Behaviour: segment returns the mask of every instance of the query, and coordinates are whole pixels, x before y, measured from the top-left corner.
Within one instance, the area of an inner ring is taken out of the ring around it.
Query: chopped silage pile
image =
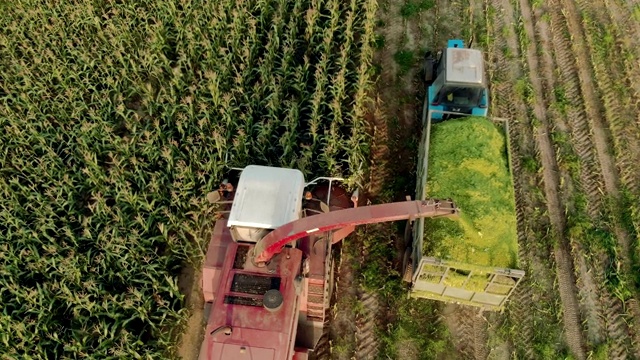
[[[506,140],[504,130],[486,118],[470,117],[461,119],[449,120],[432,126],[429,156],[429,165],[426,194],[428,198],[451,198],[461,210],[459,219],[425,219],[425,233],[424,254],[446,260],[481,266],[517,268],[517,244],[516,221],[512,182],[508,165]]]

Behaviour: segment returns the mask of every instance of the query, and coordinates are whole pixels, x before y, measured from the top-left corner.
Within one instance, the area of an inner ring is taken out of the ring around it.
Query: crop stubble
[[[580,358],[586,358],[581,340],[580,324],[576,298],[571,260],[565,239],[562,237],[566,220],[564,219],[557,186],[559,182],[555,152],[549,136],[549,125],[543,110],[547,107],[542,102],[541,93],[542,83],[535,82],[530,85],[536,93],[533,97],[533,105],[530,95],[527,100],[530,104],[522,103],[523,99],[511,97],[501,92],[493,98],[505,96],[503,108],[514,107],[515,111],[512,116],[516,116],[518,127],[526,130],[529,121],[525,121],[530,115],[527,105],[532,106],[533,116],[537,117],[540,125],[534,127],[537,153],[542,163],[542,172],[547,208],[552,227],[552,236],[558,240],[554,251],[559,292],[562,300],[565,328],[569,345],[573,353]],[[499,27],[500,33],[507,38],[503,40],[497,35],[499,51],[503,50],[505,45],[512,57],[518,59],[521,51],[526,53],[528,49],[520,49],[516,35],[516,30],[512,26],[506,29],[504,27],[515,23],[519,17],[515,17],[514,9],[508,1],[494,3],[497,15],[495,29]],[[516,66],[514,60],[505,76],[508,82],[514,83],[527,73],[523,69]],[[525,57],[522,64],[531,67],[529,71],[537,70],[538,64],[533,57]],[[535,264],[537,256],[530,254],[528,259],[534,262],[533,271],[545,267]],[[540,278],[535,271],[529,274],[538,280],[549,281],[549,279]],[[525,346],[526,352],[529,357],[533,355],[525,342],[520,344]],[[537,227],[539,234],[543,233],[540,225],[532,224]],[[532,80],[526,79],[525,85]],[[536,313],[528,316],[536,316]]]
[[[603,174],[602,178],[603,184],[591,185],[592,188],[597,186],[597,191],[587,191],[591,218],[596,222],[600,214],[607,210],[602,208],[602,197],[607,195],[613,198],[618,197],[618,175],[613,158],[609,151],[609,141],[606,131],[608,130],[601,116],[602,103],[597,95],[599,83],[592,81],[593,77],[591,73],[592,63],[587,50],[598,51],[594,48],[589,49],[583,38],[589,40],[591,36],[587,29],[583,29],[581,25],[580,12],[573,1],[569,0],[561,4],[553,3],[556,7],[564,9],[561,16],[559,11],[552,13],[552,21],[559,27],[563,24],[567,25],[566,31],[573,35],[573,40],[570,44],[567,38],[563,37],[564,41],[556,47],[556,53],[572,49],[576,60],[577,73],[569,79],[565,79],[565,83],[571,82],[579,82],[580,93],[574,92],[568,93],[570,101],[576,101],[576,106],[582,105],[586,110],[586,118],[574,118],[578,126],[591,129],[593,135],[591,141],[587,143],[573,142],[578,152],[581,147],[594,146],[598,156],[599,163],[593,159],[581,158],[581,165],[592,164],[595,169],[586,169],[586,171],[594,170],[599,174]],[[638,320],[626,316],[623,308],[624,304],[605,287],[601,286],[601,295],[606,306],[606,313],[608,336],[611,343],[608,354],[613,358],[624,358],[629,350],[629,332],[635,337],[633,324]],[[618,246],[623,250],[618,252],[622,258],[623,264],[622,271],[630,271],[628,256],[629,247],[628,243],[629,235],[614,218],[612,226],[618,242]],[[604,254],[596,252],[595,258],[591,266],[600,285],[604,283],[602,274]],[[612,108],[608,107],[604,114],[620,111],[620,108]],[[584,2],[578,2],[583,7],[588,5]],[[562,63],[558,65],[562,68],[566,65]],[[614,105],[610,101],[604,105]],[[605,91],[604,96],[609,96]],[[619,134],[614,133],[614,138]],[[606,91],[606,86],[602,90]]]
[[[606,148],[610,139],[602,113],[610,114],[616,112],[605,106],[599,109],[598,89],[589,78],[590,64],[583,49],[585,41],[574,41],[575,47],[571,47],[565,36],[565,32],[570,30],[573,37],[580,36],[582,31],[575,17],[577,10],[573,4],[564,2],[566,9],[556,2],[549,2],[545,8],[551,12],[551,19],[555,27],[551,27],[551,33],[537,3],[532,10],[527,2],[519,1],[527,39],[520,46],[529,45],[523,51],[530,73],[543,74],[542,80],[535,76],[528,79],[534,94],[529,94],[528,104],[533,107],[532,112],[541,125],[536,125],[538,133],[538,145],[544,168],[552,164],[556,157],[561,161],[565,161],[562,148],[547,137],[548,132],[569,131],[582,168],[578,183],[572,185],[567,183],[571,178],[564,169],[556,167],[560,172],[559,178],[547,177],[547,181],[556,186],[562,184],[557,196],[548,197],[550,193],[547,185],[547,201],[556,199],[556,209],[560,209],[560,204],[571,201],[572,193],[581,186],[585,189],[589,202],[588,216],[595,218],[603,211],[602,189],[610,195],[617,195],[616,170],[628,174],[637,170],[623,167],[625,159],[613,158]],[[603,336],[603,307],[606,307],[607,327],[607,337],[612,340],[608,356],[617,357],[625,355],[627,328],[623,318],[622,303],[601,285],[604,281],[601,258],[584,258],[584,247],[574,239],[569,239],[576,264],[577,285],[580,293],[581,309],[586,317],[590,343],[602,342]],[[568,104],[567,124],[554,106],[560,99],[555,98],[553,89],[559,85],[563,86]],[[572,349],[579,349],[578,356],[585,355],[579,342],[580,327],[573,326],[573,334],[568,336],[573,343]],[[623,241],[628,235],[617,225],[614,230],[623,251],[627,249]],[[556,54],[561,82],[554,84],[553,70],[554,62],[551,54]],[[519,107],[511,101],[501,107],[498,99],[498,111],[509,114],[508,107]],[[508,39],[510,54],[516,51],[513,46],[516,41]],[[575,325],[580,313],[568,318]],[[562,213],[556,210],[554,218],[562,220]],[[562,28],[563,21],[569,17],[568,28]],[[622,177],[623,184],[633,178],[627,175]],[[576,52],[578,61],[573,60],[571,49]],[[503,29],[502,34],[514,37],[512,33]],[[571,275],[571,266],[565,266],[565,271]],[[563,258],[571,261],[565,249]],[[498,47],[504,45],[497,36]],[[636,304],[631,300],[631,313]],[[614,131],[614,141],[620,135]],[[609,105],[613,102],[609,94]],[[554,145],[557,153],[554,157]],[[504,95],[499,89],[498,94]],[[565,313],[565,328],[567,323]]]

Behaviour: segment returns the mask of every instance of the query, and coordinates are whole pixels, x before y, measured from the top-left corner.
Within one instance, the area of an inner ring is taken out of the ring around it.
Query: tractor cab
[[[438,110],[448,112],[453,112],[472,116],[487,116],[488,108],[488,95],[487,84],[484,72],[484,62],[482,52],[476,49],[465,48],[462,40],[449,40],[446,49],[435,56],[430,51],[425,55],[424,74],[425,80],[428,86],[427,98],[429,110]],[[439,121],[452,116],[436,112],[432,114],[432,121]]]

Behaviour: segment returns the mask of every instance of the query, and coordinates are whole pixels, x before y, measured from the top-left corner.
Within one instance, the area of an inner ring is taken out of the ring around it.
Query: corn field
[[[369,141],[363,116],[369,105],[374,17],[377,5],[374,0],[307,0],[135,1],[100,0],[48,1],[25,0],[0,3],[0,282],[0,358],[136,358],[159,359],[173,355],[175,334],[187,314],[176,282],[180,269],[187,261],[199,261],[206,237],[200,231],[207,222],[204,194],[215,189],[229,167],[262,164],[298,168],[308,176],[326,174],[347,176],[354,183],[367,171]]]

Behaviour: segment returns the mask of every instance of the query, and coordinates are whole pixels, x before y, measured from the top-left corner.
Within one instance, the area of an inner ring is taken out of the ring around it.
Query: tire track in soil
[[[372,143],[371,148],[371,160],[370,167],[376,171],[370,171],[369,180],[367,184],[367,192],[373,194],[377,194],[381,192],[385,184],[390,179],[390,169],[389,162],[390,154],[388,145],[389,139],[386,118],[382,110],[382,99],[378,96],[373,106],[373,111],[366,115],[366,120],[368,125]]]
[[[581,128],[580,134],[574,135],[576,149],[584,165],[594,163],[594,159],[583,157],[588,151],[580,152],[581,147],[592,149],[594,144],[597,152],[600,168],[581,168],[583,175],[586,171],[601,174],[604,189],[610,196],[618,196],[618,185],[617,170],[608,148],[608,138],[601,116],[602,111],[599,99],[596,95],[596,89],[592,81],[590,58],[578,10],[573,0],[561,0],[562,5],[556,0],[551,0],[550,4],[556,9],[551,15],[552,22],[556,24],[558,32],[554,34],[555,50],[559,58],[565,60],[558,65],[562,72],[565,85],[569,84],[567,96],[574,106],[580,106],[580,102],[586,108],[586,118],[569,116],[574,121],[574,125]],[[612,344],[609,349],[609,355],[613,358],[625,358],[630,344],[628,340],[630,327],[620,314],[624,314],[623,304],[604,287],[600,287],[603,299],[606,305],[607,325],[608,334]],[[599,215],[598,208],[594,208],[596,203],[601,204],[602,185],[585,183],[584,178],[595,180],[582,175],[591,209],[590,213],[591,219],[597,219]],[[628,254],[629,245],[628,240],[629,236],[618,224],[614,224],[614,232],[625,255]],[[562,23],[566,24],[566,29],[572,36],[571,42],[559,32]],[[591,142],[583,143],[584,138],[588,135],[582,128],[589,127],[593,130]],[[595,271],[596,276],[603,280],[602,267],[598,267]],[[572,54],[575,59],[575,66],[570,66]],[[569,68],[577,70],[572,74],[566,74]],[[568,49],[573,49],[571,55]]]
[[[574,356],[580,359],[586,359],[586,354],[581,334],[581,324],[573,270],[573,265],[567,241],[563,236],[566,226],[566,220],[563,215],[558,188],[560,182],[558,176],[558,168],[555,156],[555,152],[549,136],[549,126],[541,121],[542,126],[537,127],[535,137],[542,164],[542,171],[545,194],[549,216],[555,238],[558,240],[554,253],[556,264],[556,273],[562,308],[563,321],[567,343]],[[511,54],[519,54],[518,42],[513,31],[513,26],[515,22],[514,11],[508,0],[499,1],[495,0],[494,6],[501,11],[511,26],[510,31],[502,31]],[[511,71],[511,79],[519,79],[522,75],[521,70],[516,67]],[[519,114],[528,114],[525,108]]]
[[[626,86],[633,90],[634,94],[634,102],[636,110],[640,110],[640,75],[637,62],[640,57],[640,19],[635,18],[640,10],[640,2],[634,1],[623,1],[624,4],[619,4],[619,0],[606,0],[602,1],[608,10],[605,13],[611,17],[610,25],[615,29],[617,46],[622,53],[628,53],[634,56],[628,57],[621,53],[625,67],[625,71],[627,76],[623,81]],[[636,113],[638,124],[640,126],[640,113]],[[598,2],[592,3],[595,7]]]
[[[605,186],[607,194],[616,199],[619,195],[619,189],[620,183],[633,191],[637,191],[637,172],[640,168],[636,159],[628,158],[633,155],[640,156],[638,149],[638,137],[629,135],[637,132],[637,128],[628,122],[632,117],[633,110],[628,107],[629,103],[623,104],[619,96],[619,92],[614,89],[613,81],[624,83],[627,73],[619,67],[619,58],[606,59],[600,59],[592,54],[591,58],[597,84],[601,91],[601,96],[613,141],[619,138],[624,139],[624,147],[619,145],[616,154],[619,174],[603,167],[603,171],[610,176],[605,176]],[[607,319],[616,319],[620,324],[614,328],[619,332],[626,324],[632,339],[631,344],[635,357],[640,358],[640,331],[637,326],[640,322],[640,311],[636,299],[632,299],[623,304],[607,290],[606,301],[619,309],[628,308],[630,316],[627,320],[622,316],[623,312],[613,314]],[[616,4],[610,1],[605,1],[607,5],[579,0],[575,1],[577,15],[577,10],[606,27],[611,25],[616,29],[617,37],[622,43],[626,43],[625,38],[617,29],[616,21],[620,21],[619,9],[612,9]],[[617,239],[624,272],[629,274],[633,271],[631,265],[630,235],[615,219],[614,232]],[[598,39],[593,39],[592,31],[600,31],[600,28],[588,28],[591,24],[583,21],[582,25],[589,48],[593,52],[597,51]],[[622,336],[623,338],[614,340],[619,345],[618,354],[624,347],[629,346],[625,334],[614,332],[613,336]],[[580,18],[572,20],[574,24],[579,22]],[[599,267],[600,273],[604,267]]]
[[[331,346],[329,334],[330,328],[330,321],[326,321],[323,328],[323,333],[311,355],[309,357],[310,360],[329,360],[331,357]],[[327,310],[328,314],[332,314],[330,310]]]
[[[537,94],[533,113],[545,124],[546,128],[550,127],[548,119],[552,119],[553,124],[564,130],[568,127],[558,112],[548,105],[556,101],[552,91],[555,87],[553,74],[554,64],[550,49],[548,30],[545,22],[534,16],[531,8],[528,2],[524,0],[519,0],[524,29],[530,41],[526,50],[526,55],[530,73],[535,74],[543,74],[543,77],[530,77],[533,90]],[[584,316],[587,330],[587,337],[591,343],[599,344],[605,340],[605,328],[602,306],[593,274],[589,272],[582,247],[572,242],[572,252],[576,261],[575,268],[576,285],[578,292],[578,297],[581,312]],[[561,170],[561,176],[567,184],[571,181],[567,173]],[[549,55],[540,60],[537,49],[537,44],[541,45],[541,53]]]
[[[313,351],[309,356],[309,360],[331,360],[331,345],[332,319],[336,318],[338,314],[336,313],[338,301],[338,282],[340,271],[341,255],[340,251],[342,248],[332,248],[333,274],[332,274],[334,282],[333,285],[333,290],[329,300],[329,307],[325,309],[325,321],[323,325],[323,332]],[[337,262],[338,266],[334,266]]]
[[[473,340],[474,354],[474,358],[477,360],[483,360],[487,359],[488,355],[487,343],[488,341],[488,330],[487,321],[483,315],[483,311],[479,311],[473,319],[473,332],[474,336]]]
[[[493,40],[493,45],[489,49],[488,70],[493,101],[497,110],[492,110],[492,114],[507,118],[510,122],[509,134],[512,157],[512,172],[519,175],[514,177],[514,190],[520,263],[527,275],[510,300],[507,310],[508,318],[519,326],[519,337],[515,339],[509,339],[509,347],[508,354],[512,354],[518,346],[524,350],[526,359],[535,359],[535,355],[531,346],[534,336],[533,324],[535,323],[532,306],[534,299],[533,292],[529,280],[534,276],[542,281],[553,278],[547,272],[546,266],[538,262],[537,258],[544,258],[548,256],[537,254],[537,249],[529,244],[535,244],[537,240],[531,229],[535,224],[529,224],[533,219],[531,210],[545,205],[535,203],[528,194],[526,190],[531,184],[537,182],[526,178],[522,171],[521,158],[517,154],[524,152],[534,152],[533,135],[527,125],[519,123],[525,119],[526,107],[520,99],[512,99],[512,84],[503,78],[516,79],[520,76],[519,71],[514,61],[507,61],[502,49],[512,49],[518,45],[511,38],[509,46],[505,37],[496,35],[506,27],[506,21],[500,4],[492,3],[485,0],[484,11],[487,17],[486,23],[489,33],[489,38]],[[489,13],[496,13],[495,18],[489,18]],[[537,294],[541,297],[548,294]],[[547,284],[550,289],[553,284]],[[498,77],[502,81],[495,81]],[[490,11],[491,6],[495,11]]]
[[[377,358],[379,350],[379,344],[376,337],[376,330],[379,325],[378,319],[380,318],[381,308],[376,294],[361,288],[360,288],[357,295],[358,299],[362,306],[362,311],[356,317],[356,332],[355,336],[356,342],[356,350],[354,358],[357,360],[371,360]]]
[[[356,300],[357,295],[353,269],[352,264],[353,260],[346,250],[344,241],[340,246],[337,270],[337,275],[335,280],[334,291],[336,298],[335,302],[331,307],[331,314],[328,335],[329,351],[323,350],[327,348],[318,348],[318,353],[323,355],[319,359],[326,359],[351,360],[351,353],[348,351],[355,342],[355,335],[356,330],[355,321],[355,315],[352,310],[352,305]],[[348,350],[343,353],[334,354],[332,350],[336,344]],[[353,235],[343,241],[355,240]]]
[[[634,165],[640,163],[640,143],[635,135],[638,129],[634,121],[628,121],[633,119],[637,110],[633,107],[631,98],[625,101],[620,97],[620,90],[615,88],[615,84],[628,82],[628,75],[624,67],[617,58],[613,59],[603,59],[596,54],[601,38],[594,39],[591,33],[601,31],[600,27],[612,22],[611,17],[607,15],[609,11],[604,4],[586,2],[581,0],[576,2],[583,14],[600,26],[596,27],[588,21],[585,29],[586,39],[591,49],[591,61],[598,86],[601,91],[600,95],[604,106],[605,114],[605,119],[612,134],[611,139],[614,145],[617,166],[621,183],[634,193],[638,191],[638,185],[635,180],[640,176],[640,168]]]
[[[474,330],[474,318],[477,314],[479,310],[473,307],[448,303],[443,306],[441,314],[441,321],[446,324],[451,334],[451,338],[457,352],[462,359],[475,359],[475,344],[477,336]]]
[[[185,360],[195,360],[198,358],[201,344],[204,338],[204,333],[206,322],[204,307],[204,299],[202,295],[202,273],[200,268],[196,268],[191,264],[187,264],[182,270],[178,280],[178,286],[181,293],[185,295],[185,308],[189,309],[189,316],[186,321],[184,331],[180,338],[176,352],[176,356],[180,359]]]

